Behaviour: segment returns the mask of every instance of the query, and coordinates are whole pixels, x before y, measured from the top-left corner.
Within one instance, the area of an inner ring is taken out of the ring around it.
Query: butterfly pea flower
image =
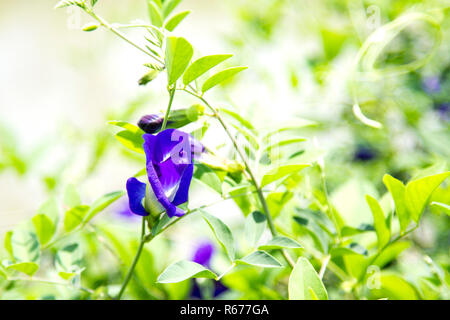
[[[129,178],[126,185],[129,201],[129,206],[132,212],[138,215],[144,216],[151,215],[155,217],[165,211],[169,217],[181,216],[186,213],[177,206],[187,202],[189,189],[193,174],[194,159],[198,159],[204,150],[203,146],[189,134],[175,129],[167,129],[155,135],[149,134],[143,134],[144,144],[143,146],[146,157],[146,167],[148,180],[149,184],[139,181],[136,177]]]
[[[170,114],[167,123],[167,128],[177,129],[197,120],[200,116],[204,114],[204,106],[198,104],[194,104],[188,108],[173,110]],[[151,134],[158,132],[161,128],[164,120],[164,115],[160,113],[156,114],[145,115],[139,120],[138,125],[144,132]]]

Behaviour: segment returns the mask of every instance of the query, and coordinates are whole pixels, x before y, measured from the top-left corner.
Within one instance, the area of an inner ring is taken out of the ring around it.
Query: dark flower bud
[[[145,74],[138,82],[139,85],[145,85],[153,80],[158,76],[159,72],[158,70],[151,70]]]
[[[369,161],[374,159],[375,157],[376,159],[377,154],[375,150],[367,146],[364,146],[360,145],[355,152],[353,157],[354,159],[354,161]]]
[[[141,118],[138,123],[139,128],[140,128],[147,133],[148,133],[152,134],[157,132],[161,129],[163,122],[163,118],[162,114],[153,114],[149,115],[146,115]]]

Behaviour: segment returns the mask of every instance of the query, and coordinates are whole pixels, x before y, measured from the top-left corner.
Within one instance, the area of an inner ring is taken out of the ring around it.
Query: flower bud
[[[143,76],[142,77],[138,82],[139,85],[145,85],[153,80],[158,76],[159,72],[160,71],[154,70],[150,70]]]
[[[162,114],[153,114],[149,115],[146,115],[141,118],[138,123],[139,128],[140,128],[147,133],[148,133],[152,134],[157,132],[161,129],[163,122],[163,118]]]
[[[90,32],[96,30],[98,27],[98,25],[93,23],[89,23],[85,25],[82,30],[88,32]]]

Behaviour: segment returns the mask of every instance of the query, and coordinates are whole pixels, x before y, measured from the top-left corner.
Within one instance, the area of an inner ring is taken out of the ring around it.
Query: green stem
[[[125,41],[152,58],[163,65],[164,65],[164,61],[163,61],[146,50],[132,41],[128,38],[121,32],[106,21],[106,20],[99,16],[90,9],[86,7],[85,12],[88,14],[100,23],[101,25],[115,34]]]
[[[142,252],[145,242],[145,217],[142,217],[142,221],[141,234],[140,243],[137,251],[131,266],[122,285],[118,295],[116,299],[120,300],[134,272],[134,270],[136,266]]]
[[[264,212],[267,218],[268,225],[270,230],[273,237],[277,236],[277,232],[269,209],[267,203],[257,179],[246,158],[241,148],[232,134],[228,126],[218,112],[201,96],[195,93],[185,89],[182,89],[186,92],[194,96],[199,99],[211,110],[222,126],[230,139],[244,164],[252,182],[256,189],[257,193],[259,199]],[[295,263],[289,255],[286,250],[282,249],[281,251],[285,259],[289,265],[293,268]]]
[[[168,107],[167,106],[166,112],[164,117],[162,126],[160,131],[161,131],[165,130],[167,125],[168,119],[171,109],[171,108],[173,101],[175,93],[175,87],[171,89],[169,89],[169,93],[170,95]]]

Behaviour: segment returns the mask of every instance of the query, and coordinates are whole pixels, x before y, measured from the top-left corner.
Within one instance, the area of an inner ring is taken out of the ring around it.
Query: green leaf
[[[167,38],[166,50],[166,54],[165,58],[168,77],[168,86],[174,84],[183,73],[186,69],[193,55],[193,49],[191,44],[185,39],[181,37],[174,37],[172,36]]]
[[[37,214],[45,214],[51,220],[55,227],[56,227],[59,219],[59,210],[58,203],[55,198],[51,198],[40,206],[37,211]]]
[[[405,196],[405,200],[406,206],[413,220],[418,223],[425,208],[433,192],[450,174],[450,172],[446,172],[444,173],[438,174],[411,181],[406,185]]]
[[[83,222],[84,224],[88,222],[95,217],[98,213],[102,211],[107,207],[125,194],[125,192],[123,191],[115,191],[117,192],[113,192],[106,194],[100,198],[95,201],[91,206]]]
[[[231,232],[227,225],[226,225],[219,219],[213,216],[202,210],[201,212],[203,217],[212,230],[217,240],[221,245],[227,254],[230,260],[233,262],[235,258],[234,240]]]
[[[236,260],[237,265],[238,264],[242,264],[260,267],[267,268],[278,268],[282,267],[282,264],[276,259],[271,255],[264,251],[262,251],[258,250],[246,256],[241,259]]]
[[[377,298],[387,298],[391,300],[418,300],[419,298],[416,290],[413,285],[408,282],[400,277],[394,274],[382,274],[380,277],[380,289],[374,289],[371,293]]]
[[[222,182],[216,173],[211,169],[205,165],[201,164],[199,164],[195,166],[193,177],[214,190],[220,194],[222,194]]]
[[[329,245],[329,238],[324,230],[310,217],[303,215],[293,217],[294,221],[298,223],[302,229],[308,233],[312,238],[314,242],[321,252],[327,253]]]
[[[366,200],[370,208],[373,215],[375,232],[376,232],[378,241],[378,248],[381,249],[389,242],[390,238],[390,231],[386,223],[385,217],[382,209],[380,205],[377,200],[369,195],[366,195]]]
[[[64,221],[64,228],[66,232],[68,232],[72,231],[82,223],[89,210],[89,206],[85,205],[80,205],[66,211]]]
[[[91,6],[94,7],[98,1],[99,0],[91,0]]]
[[[144,154],[143,146],[144,142],[142,135],[140,132],[133,132],[128,130],[124,130],[119,132],[114,137],[124,146],[130,150],[141,154]]]
[[[436,202],[432,202],[431,205],[436,206],[443,209],[443,210],[446,214],[450,216],[450,205],[444,204],[445,203]]]
[[[64,205],[68,208],[72,208],[81,204],[81,199],[79,194],[76,188],[73,184],[68,184],[64,192],[63,201]]]
[[[258,247],[258,249],[265,250],[279,249],[286,248],[302,248],[302,246],[296,241],[287,237],[281,236],[277,236],[275,237],[274,237],[265,244]]]
[[[36,234],[23,229],[19,229],[14,231],[11,237],[11,244],[13,255],[15,262],[37,262],[40,257],[40,249],[39,242],[37,238]]]
[[[11,264],[6,267],[8,270],[12,269],[27,274],[28,276],[32,276],[38,271],[39,267],[39,266],[37,263],[33,262],[18,262],[20,263]]]
[[[326,290],[321,280],[313,267],[307,259],[303,257],[300,257],[297,262],[290,276],[288,288],[290,300],[311,300],[315,299],[326,300],[328,299],[328,295]],[[310,294],[313,290],[314,295]]]
[[[152,1],[148,1],[148,9],[150,20],[153,25],[157,27],[161,27],[163,24],[163,19],[160,12],[160,8]]]
[[[206,80],[202,87],[201,91],[204,93],[215,86],[228,79],[232,77],[238,73],[248,68],[246,67],[231,67],[217,73],[212,76]]]
[[[8,231],[5,233],[4,242],[4,246],[6,250],[9,254],[12,259],[13,259],[13,250],[11,240],[13,233],[13,231]]]
[[[306,164],[292,164],[288,165],[283,165],[275,168],[266,173],[263,177],[261,183],[261,187],[263,187],[271,183],[287,176],[294,173],[298,172],[304,168],[308,167],[310,165]]]
[[[60,277],[66,280],[70,279],[70,278],[84,270],[85,269],[81,267],[82,263],[82,252],[81,248],[78,243],[74,243],[66,246],[58,251],[55,257],[55,264],[56,268],[59,272]]]
[[[50,241],[55,233],[56,229],[56,227],[53,223],[53,222],[47,215],[43,214],[36,214],[32,219],[33,224],[35,228],[39,241],[41,245],[44,245]]]
[[[167,267],[159,276],[157,280],[158,283],[174,283],[183,281],[188,279],[195,278],[206,278],[213,279],[218,278],[216,274],[197,263],[189,261],[182,260],[175,263]]]
[[[166,17],[178,6],[181,1],[182,0],[168,0],[164,1],[162,9],[163,16]]]
[[[188,11],[183,11],[174,15],[165,23],[164,28],[167,30],[172,32],[185,18],[186,16],[190,14],[191,11],[187,10]]]
[[[267,224],[265,215],[258,211],[254,211],[247,216],[245,226],[245,235],[247,240],[251,246],[255,246],[261,237],[265,229]]]
[[[219,110],[219,111],[224,113],[237,121],[238,121],[239,124],[245,127],[251,131],[254,129],[253,125],[239,114],[233,111],[226,108],[221,107]]]
[[[81,6],[82,6],[82,2],[78,0],[61,0],[63,1],[59,1],[55,6],[54,9],[57,9],[66,7],[74,5]]]
[[[401,233],[403,233],[407,228],[411,220],[411,217],[406,207],[405,200],[405,187],[402,182],[387,174],[383,178],[383,182],[389,191],[394,201],[395,205],[395,210],[399,220]]]
[[[184,85],[187,85],[220,63],[228,59],[233,55],[229,54],[219,54],[217,55],[211,55],[202,57],[193,62],[187,69],[183,77],[183,81]]]
[[[272,141],[269,146],[266,147],[264,151],[269,153],[273,149],[278,150],[275,148],[277,148],[288,145],[306,141],[306,139],[304,138],[292,138],[294,139],[289,139],[276,142],[277,141]]]

